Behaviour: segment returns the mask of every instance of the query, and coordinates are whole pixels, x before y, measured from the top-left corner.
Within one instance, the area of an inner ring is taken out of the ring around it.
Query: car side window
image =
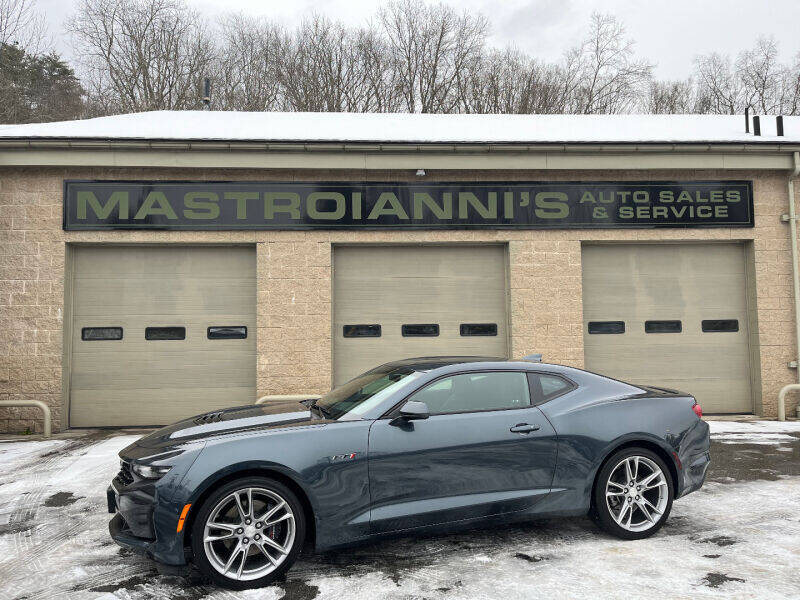
[[[528,382],[524,373],[514,372],[477,372],[454,375],[437,380],[411,396],[410,400],[425,402],[431,414],[439,414],[523,408],[531,405]]]
[[[556,375],[540,374],[535,375],[541,389],[541,396],[543,401],[547,401],[563,394],[575,387],[571,382]]]

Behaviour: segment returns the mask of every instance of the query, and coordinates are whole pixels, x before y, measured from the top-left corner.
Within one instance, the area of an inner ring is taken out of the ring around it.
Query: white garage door
[[[586,245],[583,249],[583,293],[585,360],[587,369],[627,381],[676,389],[694,395],[707,413],[748,413],[753,411],[750,377],[744,246],[740,244],[658,244],[620,245]]]
[[[256,281],[255,250],[251,247],[75,247],[73,257],[73,321],[71,347],[70,403],[70,425],[75,427],[147,425],[164,424],[205,411],[254,402],[256,378]]]
[[[336,386],[360,373],[388,361],[422,356],[464,355],[506,356],[508,351],[505,251],[502,246],[424,246],[412,247],[384,246],[380,247],[337,247],[334,252],[334,379]]]

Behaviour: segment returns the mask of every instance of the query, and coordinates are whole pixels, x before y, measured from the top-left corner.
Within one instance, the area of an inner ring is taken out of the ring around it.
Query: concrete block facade
[[[0,172],[0,400],[39,399],[52,406],[55,430],[67,427],[64,369],[65,265],[71,244],[255,244],[257,249],[258,395],[323,392],[330,388],[332,368],[332,253],[336,244],[460,244],[501,243],[507,245],[511,356],[541,352],[547,361],[583,367],[581,244],[601,242],[657,242],[744,241],[752,255],[751,310],[751,356],[757,366],[755,411],[768,417],[776,415],[777,393],[783,385],[797,381],[797,373],[786,365],[796,359],[789,228],[779,217],[788,211],[787,176],[783,171],[704,170],[568,171],[428,171],[427,181],[688,180],[745,179],[754,181],[755,228],[590,230],[366,231],[235,231],[231,232],[139,231],[66,232],[62,230],[63,179],[225,180],[260,181],[418,181],[412,171],[322,170],[262,170],[57,168],[1,167]],[[0,432],[40,431],[41,426],[36,409],[0,408]],[[797,399],[790,399],[786,412],[792,416]]]

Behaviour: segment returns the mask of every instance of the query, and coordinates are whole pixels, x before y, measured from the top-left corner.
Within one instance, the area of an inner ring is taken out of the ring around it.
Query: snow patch
[[[758,421],[709,421],[712,440],[727,444],[779,445],[797,441],[800,434],[800,422]]]
[[[712,434],[711,438],[716,441],[732,444],[750,444],[773,445],[795,441],[797,438],[784,434],[776,433],[778,434],[756,433],[752,434],[738,433],[729,433],[727,434]]]
[[[759,420],[737,421],[725,421],[709,420],[708,423],[712,434],[723,433],[796,433],[800,434],[800,421],[777,421]]]
[[[756,137],[744,132],[744,118],[740,115],[531,115],[364,113],[306,113],[211,111],[155,111],[62,122],[0,126],[0,138],[140,139],[257,141],[266,142],[374,142],[401,143],[633,143],[637,142],[690,143],[710,142],[723,143],[779,142],[788,144],[800,142],[800,116],[784,116],[785,137],[777,137],[775,119],[762,116],[762,136]]]
[[[3,471],[11,470],[19,463],[25,462],[64,446],[68,443],[66,440],[45,440],[37,441],[31,440],[15,442],[0,441],[0,462],[3,466]]]

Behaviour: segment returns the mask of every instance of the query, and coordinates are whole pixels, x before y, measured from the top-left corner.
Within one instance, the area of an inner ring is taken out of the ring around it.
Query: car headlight
[[[171,468],[171,466],[166,466],[148,465],[133,463],[131,468],[135,474],[144,479],[159,479],[165,475]]]

